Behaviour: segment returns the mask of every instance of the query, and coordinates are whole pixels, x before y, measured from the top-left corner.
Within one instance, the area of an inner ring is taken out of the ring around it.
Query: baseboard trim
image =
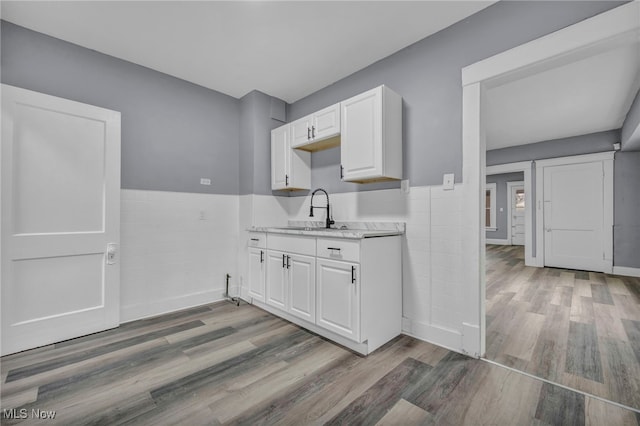
[[[491,239],[487,238],[486,240],[486,244],[499,245],[510,245],[510,244],[509,240],[505,239]]]
[[[634,277],[640,277],[640,268],[627,267],[619,266],[613,266],[613,274],[616,275],[620,275]]]
[[[452,351],[467,355],[462,347],[462,341],[463,337],[461,332],[416,321],[403,317],[402,322],[402,333],[420,340],[440,346]]]
[[[189,294],[173,298],[153,301],[134,305],[122,306],[120,312],[120,323],[123,323],[177,311],[219,301],[224,300],[224,289],[217,289],[208,291]],[[232,288],[230,293],[235,294]]]
[[[351,340],[300,318],[294,316],[286,312],[262,302],[256,300],[252,300],[252,305],[263,310],[268,312],[319,335],[327,338],[340,345],[366,356],[374,350],[370,350],[369,347],[368,342],[359,343]]]

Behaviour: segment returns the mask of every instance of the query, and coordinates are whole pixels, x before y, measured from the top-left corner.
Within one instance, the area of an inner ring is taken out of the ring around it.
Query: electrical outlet
[[[203,221],[207,220],[206,210],[200,210],[199,213],[199,220]]]
[[[402,192],[407,193],[411,192],[410,191],[410,189],[409,180],[408,179],[401,181],[401,188]]]
[[[452,173],[448,174],[444,174],[443,177],[443,189],[446,190],[453,190],[454,188],[454,175],[455,174]]]
[[[200,184],[203,185],[211,185],[211,179],[207,178],[201,178],[200,180]]]

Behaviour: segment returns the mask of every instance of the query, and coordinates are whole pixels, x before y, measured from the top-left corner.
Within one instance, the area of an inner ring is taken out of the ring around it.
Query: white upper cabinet
[[[289,190],[310,189],[310,153],[291,149],[290,130],[290,124],[275,129],[271,131],[271,184],[272,190]]]
[[[291,138],[292,142],[291,145],[293,148],[297,148],[306,144],[311,141],[311,128],[312,116],[310,115],[294,121],[290,124],[291,128]]]
[[[303,190],[310,189],[310,152],[341,146],[341,177],[344,181],[364,183],[402,179],[402,97],[385,86],[380,86],[337,104],[333,105],[273,130],[271,134],[272,148],[272,190]]]
[[[341,128],[340,125],[340,104],[335,104],[291,123],[292,141],[292,147],[295,148],[310,151],[315,151],[328,148],[339,145],[340,141],[339,137]]]
[[[312,126],[312,130],[311,134],[314,141],[320,140],[339,135],[341,130],[340,125],[340,104],[338,103],[313,114]]]
[[[363,183],[370,182],[402,179],[402,98],[396,93],[384,86],[380,86],[371,90],[341,102],[341,155],[342,179],[346,181]]]

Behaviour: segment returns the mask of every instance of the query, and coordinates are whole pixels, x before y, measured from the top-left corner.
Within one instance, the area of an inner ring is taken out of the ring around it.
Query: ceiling
[[[2,19],[33,30],[156,70],[238,98],[255,89],[292,103],[466,17],[490,5],[495,1],[295,1],[281,2],[259,1],[43,1],[1,1]]]
[[[580,135],[621,128],[635,96],[640,88],[640,37],[636,36],[635,41],[559,66],[514,80],[487,90],[486,97],[486,134],[488,150]]]

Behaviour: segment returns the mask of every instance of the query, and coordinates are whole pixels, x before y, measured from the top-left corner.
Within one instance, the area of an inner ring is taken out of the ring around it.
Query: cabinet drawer
[[[260,232],[249,232],[249,235],[248,246],[251,247],[266,248],[266,233]]]
[[[288,253],[297,253],[312,256],[316,256],[316,249],[315,238],[311,237],[303,237],[269,234],[267,238],[267,248],[271,250],[276,250]]]
[[[355,262],[360,262],[360,241],[348,241],[340,239],[329,239],[317,238],[317,256],[330,259]]]

